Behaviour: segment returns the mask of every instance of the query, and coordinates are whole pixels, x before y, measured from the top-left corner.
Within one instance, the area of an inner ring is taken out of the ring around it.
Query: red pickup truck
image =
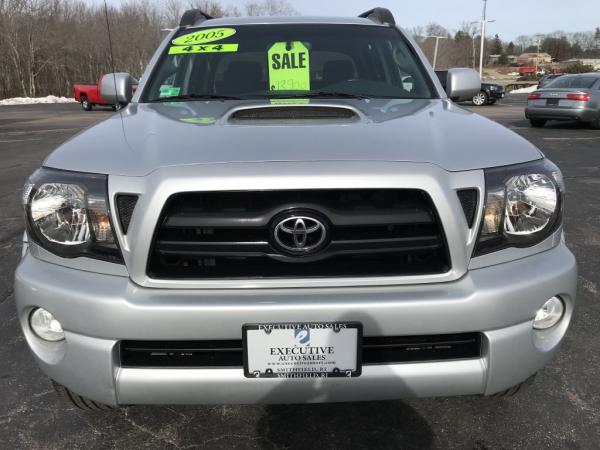
[[[101,95],[101,83],[104,75],[101,75],[98,80],[97,84],[85,83],[75,83],[73,88],[74,90],[74,99],[81,104],[82,108],[86,111],[91,111],[94,105],[103,105],[112,106],[115,111],[119,109],[124,105],[113,105],[106,100]],[[133,91],[135,92],[137,85],[133,85]]]
[[[74,83],[74,99],[81,104],[82,108],[86,111],[90,111],[94,105],[111,105],[100,95],[100,88],[103,75],[101,75],[97,84],[85,83]],[[113,105],[114,110],[119,108],[117,106]]]

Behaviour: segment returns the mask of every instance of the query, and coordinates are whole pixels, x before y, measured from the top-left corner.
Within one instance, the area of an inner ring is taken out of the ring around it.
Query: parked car
[[[130,77],[123,73],[101,83],[101,95],[110,103],[130,103],[119,115],[102,121],[59,146],[27,181],[22,195],[27,227],[22,258],[15,275],[15,295],[19,321],[34,358],[65,400],[85,410],[137,404],[283,403],[376,400],[419,396],[512,395],[550,361],[565,336],[573,313],[577,281],[576,262],[562,237],[564,186],[560,170],[529,142],[508,129],[453,103],[470,99],[481,89],[479,74],[471,69],[448,69],[445,91],[415,41],[398,27],[390,11],[378,7],[355,18],[210,18],[199,10],[187,11],[159,47],[132,98]]]
[[[505,90],[503,86],[491,83],[485,83],[481,82],[480,89],[470,100],[474,106],[481,106],[495,104],[500,99],[505,97]],[[439,70],[435,72],[442,86],[446,89],[447,70]]]
[[[550,74],[546,75],[539,80],[538,85],[538,89],[542,88],[544,86],[553,80],[560,77],[560,76],[564,75],[563,73],[559,73],[557,74]]]
[[[581,74],[564,75],[551,81],[542,88],[529,95],[525,115],[533,127],[543,127],[548,120],[574,120],[587,123],[593,128],[600,129],[600,73],[587,73]]]
[[[73,88],[75,100],[81,104],[82,108],[86,111],[91,111],[95,105],[112,106],[114,110],[119,110],[123,105],[120,103],[112,103],[101,96],[101,86],[104,76],[101,75],[98,80],[97,84],[89,83],[75,83]],[[131,87],[134,92],[137,87],[136,82],[135,80]]]

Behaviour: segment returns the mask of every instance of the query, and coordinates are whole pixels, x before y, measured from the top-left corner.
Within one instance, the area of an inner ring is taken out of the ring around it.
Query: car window
[[[597,80],[597,77],[581,76],[564,76],[556,79],[547,85],[548,88],[558,88],[556,89],[565,88],[584,89],[588,89],[592,87]]]
[[[386,98],[435,98],[431,82],[421,62],[397,29],[390,27],[343,25],[245,25],[222,28],[197,28],[183,30],[174,37],[154,71],[142,98],[146,101],[162,98],[205,95],[250,98],[267,98],[294,94],[298,95],[323,92]]]

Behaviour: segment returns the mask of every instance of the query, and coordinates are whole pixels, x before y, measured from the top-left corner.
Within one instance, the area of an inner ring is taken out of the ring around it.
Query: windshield
[[[154,70],[143,96],[144,101],[166,101],[171,100],[304,97],[435,98],[432,84],[420,61],[398,30],[390,27],[350,25],[246,25],[223,28],[197,28],[182,30],[174,37]]]
[[[561,88],[588,89],[592,87],[598,78],[594,77],[578,76],[565,76],[555,79],[546,85],[547,88]]]

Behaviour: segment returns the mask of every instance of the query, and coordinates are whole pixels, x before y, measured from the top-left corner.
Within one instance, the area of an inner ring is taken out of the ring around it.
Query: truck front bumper
[[[27,341],[39,365],[48,376],[79,394],[105,404],[180,404],[321,402],[390,399],[420,396],[439,396],[496,393],[524,381],[550,361],[566,332],[572,316],[576,289],[577,272],[574,257],[562,242],[553,249],[515,261],[469,271],[463,278],[454,282],[403,286],[336,288],[211,290],[141,288],[125,277],[105,275],[72,269],[42,261],[26,253],[16,272],[15,291],[19,318]],[[483,350],[480,358],[364,366],[361,377],[322,379],[245,379],[242,368],[150,368],[120,367],[119,340],[199,340],[240,339],[243,323],[304,322],[310,321],[358,321],[363,323],[365,336],[411,336],[474,332],[483,333]],[[43,307],[55,315],[65,330],[66,339],[55,343],[42,341],[31,331],[28,318],[34,307]],[[561,322],[550,330],[535,331],[532,326],[534,316],[547,299],[558,294],[565,301],[566,313]]]

